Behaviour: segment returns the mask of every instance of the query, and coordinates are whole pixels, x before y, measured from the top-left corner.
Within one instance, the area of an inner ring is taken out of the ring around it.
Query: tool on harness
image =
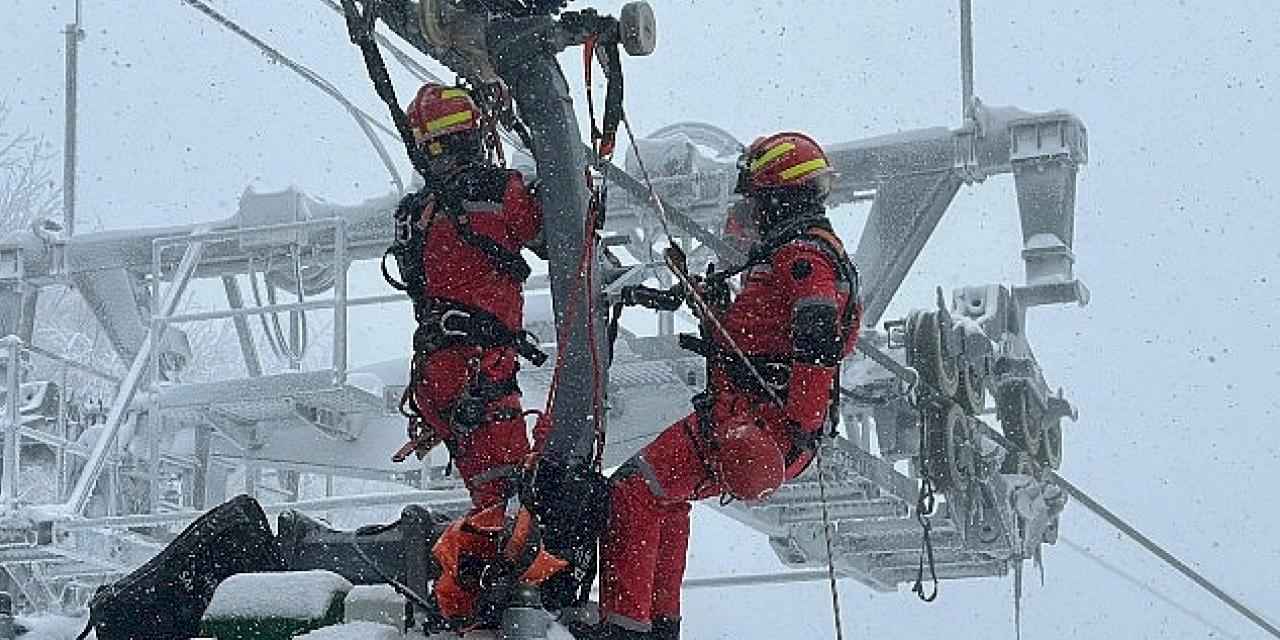
[[[639,306],[660,311],[674,311],[684,304],[686,295],[684,291],[683,285],[677,284],[667,289],[658,289],[642,285],[630,285],[622,287],[620,291],[620,303],[626,306]]]

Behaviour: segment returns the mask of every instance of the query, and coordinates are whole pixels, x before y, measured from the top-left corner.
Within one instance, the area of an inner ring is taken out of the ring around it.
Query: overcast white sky
[[[1265,0],[1208,3],[1107,0],[1023,3],[978,1],[975,10],[977,92],[988,104],[1075,111],[1089,127],[1091,162],[1081,174],[1077,218],[1077,273],[1094,292],[1090,307],[1036,310],[1029,329],[1048,378],[1080,406],[1081,420],[1067,426],[1065,475],[1229,589],[1280,620],[1280,554],[1272,496],[1279,480],[1280,253],[1277,99],[1280,82],[1280,4]],[[82,48],[80,229],[195,222],[229,216],[246,184],[266,189],[292,184],[321,197],[350,203],[388,190],[386,174],[350,119],[329,99],[178,1],[84,0],[87,37]],[[781,128],[806,130],[822,141],[836,142],[912,128],[959,124],[956,4],[948,0],[719,2],[658,0],[659,50],[651,58],[627,61],[629,114],[642,133],[681,120],[711,121],[743,139]],[[1027,638],[1205,638],[1210,630],[1105,572],[1067,548],[1048,549],[1045,587],[1029,579],[1023,627]],[[961,192],[889,314],[930,304],[932,287],[1020,281],[1019,237],[1012,181],[1003,177]],[[884,595],[844,585],[846,637],[1012,637],[1011,581],[1006,579],[944,584],[940,601],[923,606],[908,592]],[[70,0],[10,0],[0,22],[0,94],[14,109],[15,122],[61,142],[62,26],[72,16]],[[375,114],[383,114],[337,16],[314,0],[216,0],[213,4],[322,74]],[[822,584],[688,594],[688,637],[759,639],[831,636],[829,602]],[[1073,503],[1063,517],[1063,532],[1243,638],[1260,634]],[[703,575],[774,570],[764,539],[704,512],[697,520],[691,574]],[[367,338],[387,333],[381,316],[357,317]],[[851,214],[837,223],[847,240],[854,241],[862,220]],[[399,355],[353,348],[357,362]]]

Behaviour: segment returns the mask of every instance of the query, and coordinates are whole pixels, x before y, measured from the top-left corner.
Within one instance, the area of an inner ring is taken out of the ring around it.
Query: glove
[[[631,285],[623,287],[620,292],[620,302],[626,306],[640,306],[651,309],[663,311],[673,311],[679,308],[684,302],[684,287],[678,284],[666,290],[653,288],[642,285]]]
[[[415,454],[418,460],[424,459],[434,447],[443,442],[438,434],[419,419],[410,418],[407,429],[408,441],[393,454],[392,461],[399,463],[407,459],[410,454]]]

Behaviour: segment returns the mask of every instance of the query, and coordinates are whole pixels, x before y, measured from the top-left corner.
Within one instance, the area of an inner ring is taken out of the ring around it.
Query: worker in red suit
[[[523,327],[523,283],[531,271],[520,251],[541,241],[542,214],[538,198],[519,172],[501,167],[489,159],[482,113],[466,89],[426,84],[417,93],[407,110],[408,121],[427,166],[425,187],[403,199],[397,213],[397,240],[389,251],[397,259],[403,287],[413,299],[417,324],[410,386],[402,402],[410,411],[410,443],[396,455],[401,459],[415,448],[420,456],[440,441],[447,447],[477,509],[504,501],[513,478],[530,451],[516,377],[520,356],[540,365],[546,357]]]
[[[798,133],[781,133],[756,140],[740,158],[738,191],[743,194],[758,235],[746,261],[727,274],[709,276],[699,285],[715,319],[704,317],[702,339],[686,336],[682,343],[708,358],[708,389],[694,399],[695,412],[669,427],[612,476],[610,524],[601,543],[601,624],[584,635],[612,640],[671,640],[679,637],[680,595],[688,541],[691,501],[716,496],[758,501],[810,465],[834,403],[839,362],[855,347],[861,313],[857,298],[857,274],[825,215],[825,203],[833,177],[825,152],[810,138]],[[744,286],[731,302],[716,294],[713,282],[741,272]]]

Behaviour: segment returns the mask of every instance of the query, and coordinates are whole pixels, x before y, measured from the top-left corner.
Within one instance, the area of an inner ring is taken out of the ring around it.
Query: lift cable
[[[1199,622],[1215,632],[1227,638],[1235,639],[1239,637],[1229,632],[1192,609],[1179,603],[1164,593],[1158,590],[1124,570],[1099,556],[1088,548],[1065,537],[1060,535],[1058,539],[1058,543],[1074,551],[1130,584],[1175,609],[1190,618]]]
[[[337,101],[348,111],[369,140],[399,191],[404,192],[405,186],[390,155],[373,130],[375,127],[395,139],[399,139],[398,135],[384,124],[354,104],[335,87],[321,76],[285,55],[245,29],[201,0],[179,0],[183,3],[206,15],[224,28],[248,41],[266,54],[270,60],[279,62]]]
[[[1213,583],[1150,539],[1060,475],[1054,471],[1045,469],[1044,475],[1064,490],[1073,498],[1079,501],[1090,511],[1110,524],[1240,614],[1274,637],[1280,639],[1280,628],[1267,620]],[[861,341],[858,345],[858,350],[893,374],[909,384],[930,388],[929,384],[913,372],[876,347]],[[1010,452],[1022,452],[1022,448],[1015,445],[1002,434],[983,421],[977,419],[983,434]],[[849,391],[842,388],[842,393]]]

